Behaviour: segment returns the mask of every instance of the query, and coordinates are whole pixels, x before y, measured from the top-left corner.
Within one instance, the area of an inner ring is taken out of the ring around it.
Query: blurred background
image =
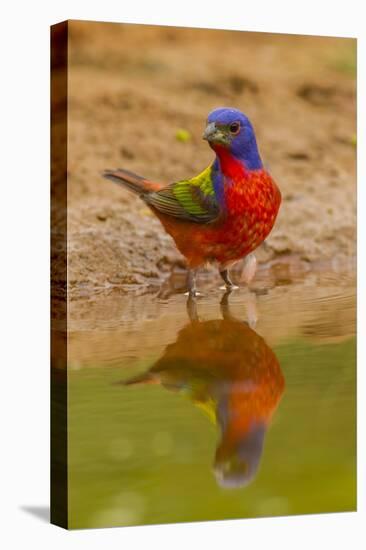
[[[356,160],[356,40],[350,39],[120,24],[71,21],[69,25],[68,194],[69,204],[69,279],[71,296],[91,292],[106,285],[138,285],[159,281],[182,262],[170,239],[162,230],[159,223],[139,199],[100,177],[103,169],[121,167],[165,183],[195,175],[211,162],[213,153],[201,138],[208,112],[219,106],[233,106],[245,112],[254,124],[263,162],[277,182],[283,194],[283,204],[275,227],[264,250],[259,250],[258,255],[261,262],[290,255],[307,264],[324,260],[343,265],[353,265],[355,253]]]

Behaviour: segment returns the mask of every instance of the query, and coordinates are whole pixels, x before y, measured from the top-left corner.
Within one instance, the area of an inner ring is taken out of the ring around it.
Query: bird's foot
[[[220,290],[232,291],[233,290],[239,289],[239,286],[236,285],[232,283],[233,284],[226,284],[219,287]]]
[[[192,297],[196,297],[200,295],[196,287],[196,269],[189,269],[187,276],[187,281],[188,291],[184,294]]]
[[[196,297],[203,296],[203,294],[196,289],[191,289],[184,293],[185,297],[186,296],[194,298]]]
[[[235,285],[232,281],[230,277],[227,269],[223,269],[219,270],[220,275],[225,284],[224,286],[220,287],[220,289],[227,290],[231,291],[232,290],[239,288],[239,287]]]

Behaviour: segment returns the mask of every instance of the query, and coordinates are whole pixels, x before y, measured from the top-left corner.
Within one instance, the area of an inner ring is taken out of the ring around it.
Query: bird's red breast
[[[197,267],[207,262],[216,261],[222,265],[229,265],[249,254],[263,242],[270,232],[275,222],[281,202],[281,194],[276,184],[270,175],[264,169],[248,171],[239,162],[235,163],[232,158],[225,163],[225,159],[221,164],[225,180],[224,185],[225,213],[214,222],[203,225],[194,223],[180,221],[155,211],[157,215],[168,233],[172,236],[179,250],[186,257],[190,267]]]

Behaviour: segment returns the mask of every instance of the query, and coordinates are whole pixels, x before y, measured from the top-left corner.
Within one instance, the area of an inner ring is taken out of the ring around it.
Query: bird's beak
[[[202,136],[204,140],[206,140],[210,143],[217,143],[227,145],[229,141],[227,135],[225,134],[221,128],[217,127],[215,123],[211,121],[207,126]]]
[[[216,126],[214,122],[208,124],[203,134],[203,139],[208,141],[213,137],[216,132]]]

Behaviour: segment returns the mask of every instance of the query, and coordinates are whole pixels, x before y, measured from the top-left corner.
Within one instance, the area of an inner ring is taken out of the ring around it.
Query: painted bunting
[[[187,260],[188,268],[188,283],[189,291],[192,295],[196,294],[196,272],[199,267],[207,263],[215,263],[227,288],[234,287],[227,269],[240,259],[247,257],[261,244],[271,231],[278,213],[281,201],[281,194],[275,182],[263,166],[258,149],[254,129],[248,118],[236,108],[217,108],[209,114],[206,128],[203,135],[216,155],[211,165],[198,175],[190,179],[179,181],[166,185],[154,182],[123,169],[105,171],[104,176],[126,187],[136,193],[154,212],[166,230],[173,238],[179,250]]]
[[[182,392],[219,427],[220,437],[216,450],[213,468],[216,479],[219,485],[226,488],[235,488],[247,486],[256,476],[263,450],[265,434],[284,391],[285,381],[278,361],[274,353],[260,336],[245,323],[231,315],[226,294],[221,302],[223,319],[200,321],[195,312],[197,302],[193,298],[190,304],[191,322],[180,330],[175,342],[167,346],[162,356],[146,373],[122,382],[124,385],[145,384],[158,384],[170,391]]]

